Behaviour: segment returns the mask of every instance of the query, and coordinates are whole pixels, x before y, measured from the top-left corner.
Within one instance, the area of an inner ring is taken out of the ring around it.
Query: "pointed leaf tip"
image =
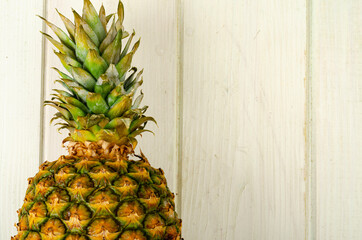
[[[122,116],[122,114],[126,112],[131,106],[132,104],[132,100],[130,96],[125,95],[123,96],[122,96],[114,103],[109,111],[108,110],[107,116],[111,118],[111,119]]]
[[[75,80],[89,91],[93,91],[96,81],[92,76],[92,75],[83,69],[84,68],[73,67],[72,70],[72,74]]]
[[[108,63],[109,64],[115,64],[119,62],[122,42],[122,30],[119,30],[113,42],[110,44],[108,46],[104,51],[102,55],[102,56]]]
[[[61,29],[52,23],[48,21],[44,18],[38,15],[36,15],[40,18],[48,25],[57,36],[61,42],[71,49],[74,50],[75,48],[75,44],[69,36]]]
[[[73,58],[75,58],[75,56],[73,50],[69,49],[68,47],[52,38],[50,35],[44,32],[40,31],[58,50],[62,53],[69,56]]]
[[[107,31],[107,21],[105,9],[103,4],[102,4],[100,9],[99,12],[99,17],[104,29]]]
[[[56,9],[57,12],[61,18],[61,19],[63,22],[66,28],[72,39],[74,39],[75,31],[75,26],[71,21],[58,11],[58,9]]]
[[[92,43],[98,47],[100,43],[100,41],[96,33],[86,21],[73,9],[74,20],[75,22],[76,32],[77,34],[77,28],[81,26],[89,39],[93,42]]]
[[[124,80],[125,73],[130,69],[133,56],[133,52],[130,52],[122,58],[116,66],[116,68],[118,72],[121,79],[123,78]]]
[[[114,20],[113,21],[113,22],[111,26],[109,31],[108,32],[106,37],[102,42],[99,48],[100,52],[102,52],[103,53],[106,48],[110,45],[115,38],[117,33],[117,32]]]
[[[97,114],[105,114],[108,110],[109,108],[106,102],[102,96],[98,93],[88,93],[87,97],[86,99],[88,108],[94,113]]]
[[[136,130],[137,130],[137,128],[141,127],[141,125],[149,121],[151,121],[155,123],[157,126],[157,124],[156,120],[152,117],[141,117],[141,118],[134,120],[131,124],[129,130],[130,133]]]
[[[117,15],[118,13],[118,18],[120,22],[121,26],[123,24],[124,18],[124,6],[122,2],[120,1],[119,0]]]
[[[88,53],[84,62],[84,65],[87,70],[93,75],[95,79],[97,79],[107,70],[108,66],[107,62],[102,58],[96,50],[92,49],[91,48],[88,52]]]
[[[88,0],[84,0],[83,15],[83,19],[86,21],[96,34],[100,42],[105,38],[106,34],[105,28],[104,28],[102,23],[94,7],[90,1]]]
[[[89,50],[94,49],[98,50],[97,46],[94,43],[89,37],[85,31],[83,27],[83,25],[77,24],[75,37],[76,45],[76,54],[79,59],[84,62],[86,58],[89,51]]]

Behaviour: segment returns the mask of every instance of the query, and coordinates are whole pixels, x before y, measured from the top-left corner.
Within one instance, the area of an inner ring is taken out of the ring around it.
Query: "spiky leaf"
[[[90,1],[88,0],[84,0],[83,17],[83,18],[89,25],[97,35],[98,39],[101,41],[105,38],[106,34],[105,29],[103,26],[101,21],[94,7]]]
[[[86,99],[88,108],[94,113],[97,114],[104,114],[107,112],[109,108],[106,102],[102,96],[98,93],[89,93]]]

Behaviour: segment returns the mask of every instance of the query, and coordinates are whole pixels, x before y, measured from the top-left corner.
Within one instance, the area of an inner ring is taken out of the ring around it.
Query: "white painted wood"
[[[317,192],[316,201],[316,240],[338,240],[342,239],[355,240],[362,238],[362,78],[362,27],[362,1],[346,1],[340,0],[332,1],[312,0],[312,70],[314,118],[314,158],[316,162],[316,188]]]
[[[258,1],[202,0],[198,1],[184,0],[183,123],[182,201],[183,235],[185,239],[212,240],[229,240],[252,239],[258,240],[305,239],[305,150],[304,126],[305,122],[306,22],[306,1],[262,0]]]
[[[188,240],[226,240],[253,239],[258,240],[303,239],[334,240],[341,239],[356,240],[362,237],[362,147],[362,70],[361,17],[362,1],[331,1],[313,0],[307,12],[306,1],[262,0],[258,1],[208,0],[151,0],[125,0],[125,26],[130,32],[133,27],[143,40],[134,60],[135,65],[145,69],[143,90],[145,94],[144,103],[150,106],[148,114],[157,117],[159,128],[153,127],[157,136],[145,135],[140,141],[140,146],[155,167],[162,167],[165,171],[171,190],[181,189],[183,228],[183,237]],[[43,12],[43,1],[23,1],[21,5],[14,1],[0,1],[2,40],[0,44],[1,73],[0,88],[0,192],[0,239],[9,239],[16,231],[13,225],[17,220],[16,210],[21,206],[27,185],[26,179],[36,173],[40,155],[46,160],[53,161],[66,152],[61,147],[61,141],[67,134],[59,135],[55,127],[48,124],[55,110],[47,107],[44,112],[44,133],[43,146],[39,147],[41,135],[42,58],[41,21],[34,16]],[[62,25],[54,7],[72,19],[71,7],[81,12],[82,1],[60,0],[47,0],[46,18],[58,25]],[[54,55],[50,43],[45,43],[45,96],[48,100],[58,74],[49,68],[62,65]],[[310,15],[310,89],[305,82],[307,41],[306,32],[308,11]],[[311,121],[308,138],[304,137],[306,114],[311,109]],[[118,1],[105,0],[106,12],[115,11]],[[177,173],[182,173],[182,185],[177,186]],[[177,129],[177,117],[181,117],[181,128]],[[181,129],[181,142],[177,143],[177,133]],[[305,180],[315,171],[310,183]],[[310,93],[312,97],[309,108],[307,98]],[[98,9],[102,1],[94,0]],[[182,161],[178,170],[178,156]],[[308,156],[315,163],[310,166]],[[307,147],[312,146],[310,157]]]
[[[34,175],[38,169],[39,160],[40,126],[41,86],[42,38],[39,32],[42,28],[42,22],[34,15],[43,13],[43,1],[24,1],[20,4],[16,1],[0,1],[0,30],[1,34],[0,49],[0,72],[1,76],[0,85],[0,180],[0,239],[8,239],[17,232],[14,224],[18,221],[16,211],[21,207],[27,186],[27,178]]]
[[[154,0],[154,1],[133,0],[131,1],[123,1],[125,8],[125,26],[127,31],[131,32],[134,28],[136,32],[135,40],[141,37],[141,45],[134,58],[133,64],[140,69],[144,68],[144,84],[142,88],[145,95],[143,103],[149,106],[147,114],[155,117],[159,127],[149,125],[156,135],[148,134],[144,134],[142,139],[139,140],[139,145],[154,167],[161,167],[165,172],[170,188],[175,191],[175,183],[176,164],[175,149],[176,145],[175,138],[175,120],[176,116],[175,109],[176,99],[175,95],[176,79],[176,16],[175,1]],[[46,126],[44,136],[44,159],[54,161],[61,155],[67,152],[61,148],[61,142],[67,135],[67,131],[64,131],[62,135],[58,133],[55,127],[48,124],[55,111],[51,108],[47,106],[44,124]],[[71,7],[81,12],[83,1],[59,0],[48,1],[47,8],[47,18],[57,25],[62,26],[61,20],[56,13],[55,8],[56,8],[73,21],[73,16],[71,12]],[[55,66],[62,68],[60,62],[54,54],[50,43],[46,44],[46,83],[45,87],[46,91],[46,98],[49,99],[51,91],[54,86],[53,81],[58,78],[57,73],[49,68]],[[116,12],[118,1],[110,0],[103,1],[107,14]],[[93,1],[94,5],[98,10],[102,1]]]

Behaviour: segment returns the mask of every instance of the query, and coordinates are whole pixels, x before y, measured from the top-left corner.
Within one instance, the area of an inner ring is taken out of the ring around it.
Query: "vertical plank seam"
[[[306,134],[306,174],[307,178],[306,183],[306,220],[306,239],[311,240],[316,240],[316,172],[316,164],[314,152],[314,138],[313,134],[314,130],[314,116],[313,93],[312,70],[312,55],[311,51],[312,47],[312,16],[313,11],[312,6],[312,0],[306,0],[306,118],[305,122]]]
[[[46,68],[45,70],[46,62],[46,40],[44,36],[42,36],[42,43],[41,64],[41,86],[40,107],[40,122],[39,127],[40,125],[39,134],[39,165],[41,165],[44,161],[43,157],[44,143],[44,117],[45,119],[44,111],[44,107],[45,85],[45,80]],[[47,0],[43,0],[43,9],[42,14],[44,18],[47,18]],[[42,21],[42,31],[46,33],[46,25],[44,21]]]
[[[176,162],[177,160],[176,169],[176,188],[177,194],[176,198],[177,204],[177,211],[181,217],[182,215],[182,207],[181,209],[182,201],[182,160],[183,156],[182,152],[183,142],[183,74],[184,42],[184,0],[176,0],[177,32],[177,73],[176,96]]]

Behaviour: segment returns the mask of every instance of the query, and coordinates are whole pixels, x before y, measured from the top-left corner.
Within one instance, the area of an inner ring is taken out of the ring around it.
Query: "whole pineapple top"
[[[53,24],[42,18],[58,37],[61,42],[57,41],[47,34],[43,33],[48,40],[57,48],[56,53],[68,74],[54,68],[60,75],[58,82],[64,86],[66,90],[55,89],[52,100],[45,103],[56,108],[58,111],[52,120],[61,119],[60,129],[67,128],[70,132],[69,136],[64,141],[84,142],[88,141],[93,142],[102,140],[119,145],[131,144],[134,148],[137,143],[135,137],[143,132],[150,130],[143,129],[148,121],[156,121],[151,117],[144,116],[147,106],[139,107],[143,97],[143,92],[135,98],[136,89],[143,83],[142,74],[143,70],[137,71],[137,67],[131,67],[132,58],[139,46],[140,39],[131,47],[131,43],[135,35],[134,31],[130,34],[123,29],[124,10],[123,4],[119,2],[117,14],[106,15],[103,5],[98,14],[89,0],[85,0],[82,17],[73,10],[75,24],[60,13],[59,14],[64,23],[69,35]],[[129,37],[126,43],[122,47],[122,39]],[[109,29],[107,29],[107,25],[111,25]],[[107,23],[113,20],[112,24]]]

